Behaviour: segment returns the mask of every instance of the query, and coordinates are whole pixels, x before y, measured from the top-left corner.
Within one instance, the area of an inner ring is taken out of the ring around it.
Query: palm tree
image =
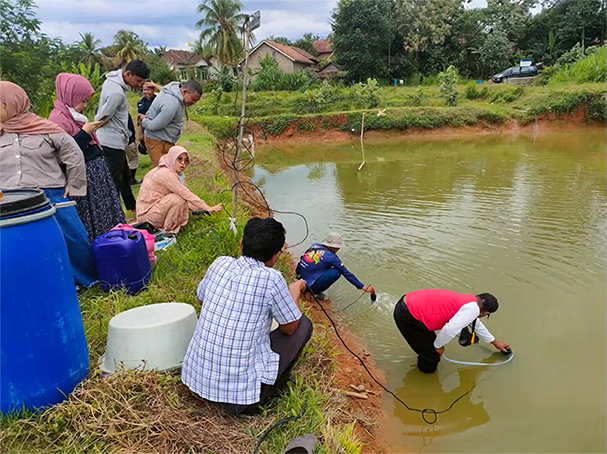
[[[114,37],[114,46],[116,49],[116,58],[120,63],[122,65],[147,53],[147,46],[139,37],[135,32],[128,30],[120,30]]]
[[[162,54],[167,52],[167,46],[156,46],[158,47],[154,47],[153,52],[156,55],[160,57]]]
[[[98,47],[101,43],[101,40],[95,38],[93,34],[89,32],[83,33],[85,34],[80,33],[81,41],[77,43],[83,53],[82,62],[87,66],[93,68],[95,64],[99,63],[101,56],[100,51]]]
[[[242,26],[247,15],[241,13],[243,6],[240,0],[204,0],[197,8],[197,12],[205,16],[196,23],[196,29],[202,29],[200,36],[201,43],[206,43],[212,51],[221,66],[237,66],[240,59],[243,55]]]
[[[214,55],[214,53],[210,46],[208,42],[205,42],[201,37],[193,43],[190,43],[190,48],[192,52],[199,56],[203,58],[209,67],[213,66],[212,62],[212,58]]]

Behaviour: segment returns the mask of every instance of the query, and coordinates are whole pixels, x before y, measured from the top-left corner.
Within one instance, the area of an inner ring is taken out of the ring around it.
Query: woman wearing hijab
[[[24,90],[14,83],[2,81],[0,85],[0,168],[2,169],[1,186],[19,188],[42,188],[52,203],[56,203],[69,201],[68,196],[82,197],[86,196],[87,186],[85,165],[82,153],[74,139],[57,125],[30,112],[30,102]],[[76,284],[89,287],[98,279],[86,230],[73,206],[56,210],[55,217],[62,230],[65,239]],[[65,172],[60,166],[65,165]]]
[[[91,244],[100,235],[110,230],[118,224],[125,223],[125,216],[121,207],[119,196],[102,154],[102,150],[94,132],[104,123],[100,122],[89,122],[87,118],[83,113],[95,92],[89,81],[80,75],[61,73],[56,77],[56,85],[57,99],[48,120],[55,123],[75,139],[83,154],[86,165],[87,195],[83,197],[75,197],[77,211],[88,233],[88,239]]]
[[[150,223],[155,229],[163,229],[169,232],[176,233],[188,223],[188,210],[205,210],[211,212],[217,212],[221,210],[221,204],[211,207],[188,189],[184,182],[183,173],[189,164],[189,155],[186,149],[180,146],[174,146],[169,149],[168,153],[160,158],[158,167],[148,172],[144,178],[138,198],[136,208],[138,221]]]

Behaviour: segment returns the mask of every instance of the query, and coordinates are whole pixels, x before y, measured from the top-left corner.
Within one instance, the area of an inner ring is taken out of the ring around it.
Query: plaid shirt
[[[280,325],[299,320],[301,313],[291,297],[285,280],[279,271],[266,267],[262,262],[243,256],[237,259],[230,257],[218,257],[210,267],[198,288],[197,297],[203,302],[196,330],[187,350],[182,367],[182,382],[202,398],[215,402],[248,405],[260,402],[261,383],[272,385],[278,377],[279,355],[271,350],[270,339],[271,318],[275,318]]]

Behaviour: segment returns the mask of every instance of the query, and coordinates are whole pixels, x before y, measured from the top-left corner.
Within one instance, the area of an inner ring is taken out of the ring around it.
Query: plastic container
[[[101,286],[105,292],[122,287],[126,288],[129,293],[136,294],[147,285],[151,276],[151,266],[148,256],[145,239],[141,233],[137,231],[112,230],[97,237],[92,245],[93,255],[98,272]]]
[[[106,354],[100,358],[100,369],[108,375],[122,368],[126,369],[151,370],[168,370],[181,367],[187,348],[196,328],[197,320],[196,312],[191,305],[182,303],[161,303],[136,308],[120,313],[111,319],[109,323]]]
[[[4,413],[26,409],[42,408],[61,402],[88,373],[89,359],[82,319],[65,240],[54,215],[56,209],[40,189],[3,189],[3,197],[0,203],[0,388],[0,411]]]

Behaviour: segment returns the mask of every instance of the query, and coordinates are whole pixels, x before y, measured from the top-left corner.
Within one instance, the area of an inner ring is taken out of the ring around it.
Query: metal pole
[[[236,151],[234,164],[235,176],[235,182],[233,190],[233,208],[232,217],[235,223],[237,213],[238,191],[240,164],[240,158],[243,146],[244,127],[246,110],[246,98],[248,79],[249,40],[250,17],[246,18],[245,31],[245,60],[243,68],[243,85],[242,94],[241,115],[238,127],[238,135],[236,147]]]

